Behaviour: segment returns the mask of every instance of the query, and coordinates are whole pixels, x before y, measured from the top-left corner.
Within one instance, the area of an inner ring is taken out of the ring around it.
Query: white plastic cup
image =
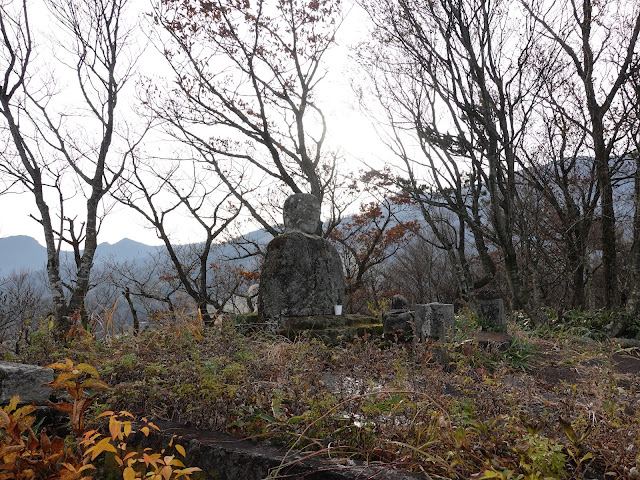
[[[334,314],[337,315],[342,315],[342,305],[334,305]]]

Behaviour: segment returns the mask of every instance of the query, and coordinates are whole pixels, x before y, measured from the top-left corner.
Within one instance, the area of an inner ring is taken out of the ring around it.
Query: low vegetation
[[[55,347],[47,330],[38,332],[18,360],[44,365],[70,358],[76,363],[97,365],[100,377],[112,387],[90,407],[94,418],[106,412],[121,423],[122,419],[111,412],[120,411],[268,441],[317,454],[371,462],[381,462],[438,478],[638,478],[640,437],[640,357],[637,350],[620,348],[615,341],[604,337],[590,319],[582,317],[533,331],[522,316],[508,326],[516,339],[507,351],[485,350],[470,340],[477,326],[471,315],[459,316],[455,339],[449,344],[396,345],[365,337],[342,347],[328,347],[314,340],[291,341],[278,337],[240,335],[221,319],[215,327],[203,329],[197,322],[145,331],[139,336],[121,335],[97,341],[89,334],[71,340],[66,348]]]
[[[20,400],[16,395],[0,412],[0,479],[39,480],[90,480],[94,478],[112,478],[115,469],[123,480],[134,480],[144,478],[152,480],[190,479],[190,475],[201,470],[196,467],[187,468],[178,456],[185,458],[185,448],[171,440],[168,447],[177,453],[171,454],[164,449],[158,453],[149,448],[138,451],[128,446],[129,438],[136,433],[133,415],[125,411],[118,412],[107,411],[95,416],[94,420],[109,416],[107,435],[85,427],[87,412],[102,391],[110,389],[93,366],[85,363],[75,364],[70,359],[45,366],[60,372],[55,380],[48,384],[54,392],[58,390],[66,391],[69,400],[50,404],[57,410],[67,415],[72,433],[64,439],[42,427],[43,421],[36,424],[35,405],[29,405],[18,407]],[[151,429],[159,429],[144,417],[139,432],[148,437]],[[115,464],[115,468],[105,468],[105,458]]]

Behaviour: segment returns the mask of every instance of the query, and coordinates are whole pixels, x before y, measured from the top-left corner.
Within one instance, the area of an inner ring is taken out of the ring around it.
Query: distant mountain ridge
[[[28,270],[39,270],[45,268],[47,260],[46,248],[38,243],[33,237],[23,235],[0,238],[0,276],[8,275],[11,271]],[[157,252],[160,247],[148,245],[126,238],[112,244],[105,242],[99,244],[96,252],[95,265],[99,264],[105,260],[112,257],[120,261],[134,260]],[[72,258],[72,252],[64,251],[60,253],[62,262]]]
[[[46,266],[47,259],[46,248],[39,244],[34,238],[24,235],[19,235],[2,238],[0,238],[0,276],[8,275],[12,270],[33,269],[40,269]]]

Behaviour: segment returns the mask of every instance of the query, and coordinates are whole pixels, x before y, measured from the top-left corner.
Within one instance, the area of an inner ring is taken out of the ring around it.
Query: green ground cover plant
[[[505,478],[532,479],[557,478],[634,478],[638,470],[640,439],[640,357],[635,350],[621,350],[611,339],[593,340],[566,330],[542,333],[521,322],[510,322],[509,329],[516,339],[507,351],[484,350],[469,339],[476,326],[471,318],[460,318],[453,342],[398,345],[365,338],[333,348],[314,340],[291,340],[262,333],[240,335],[224,320],[212,327],[174,325],[145,331],[138,336],[124,334],[99,340],[86,335],[70,341],[66,347],[22,349],[21,361],[44,365],[70,357],[75,363],[97,364],[100,377],[114,388],[91,407],[93,413],[126,411],[141,417],[173,421],[276,443],[317,455],[388,464],[435,478]],[[277,479],[280,469],[275,469],[271,475]],[[39,343],[49,341],[40,333]]]

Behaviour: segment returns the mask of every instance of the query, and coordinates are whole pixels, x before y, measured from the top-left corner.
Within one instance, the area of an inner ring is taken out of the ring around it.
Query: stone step
[[[425,479],[425,474],[414,473],[395,470],[392,465],[378,464],[342,459],[334,453],[332,456],[314,455],[309,451],[300,451],[253,441],[241,439],[224,434],[198,429],[156,419],[154,423],[160,428],[160,432],[153,432],[148,438],[138,434],[132,441],[132,445],[150,447],[154,450],[164,448],[169,441],[177,436],[177,442],[185,447],[189,465],[202,468],[201,478],[208,480],[259,480],[267,478],[281,478],[313,480],[361,480],[365,479],[410,480]]]

